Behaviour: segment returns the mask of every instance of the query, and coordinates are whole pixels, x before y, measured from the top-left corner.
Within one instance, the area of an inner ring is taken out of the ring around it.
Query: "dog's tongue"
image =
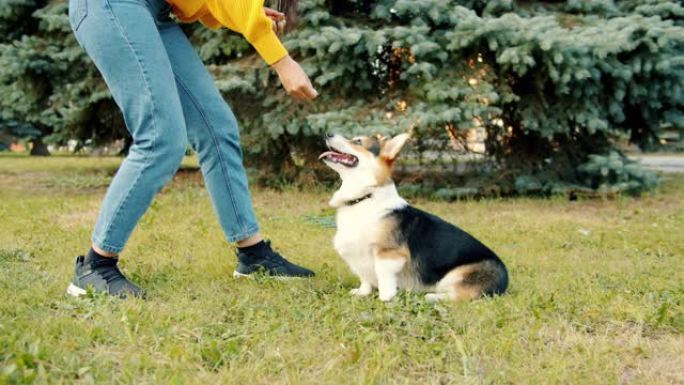
[[[318,157],[319,160],[329,156],[331,156],[337,155],[340,154],[333,151],[327,151],[323,153]]]
[[[357,158],[350,154],[341,153],[333,150],[334,151],[327,151],[320,155],[318,159],[325,159],[325,160],[346,165],[347,166],[352,166],[356,164]]]
[[[329,157],[335,159],[339,159],[350,160],[354,158],[352,155],[339,152],[335,151],[326,151],[319,156],[319,159],[326,158],[324,157]]]

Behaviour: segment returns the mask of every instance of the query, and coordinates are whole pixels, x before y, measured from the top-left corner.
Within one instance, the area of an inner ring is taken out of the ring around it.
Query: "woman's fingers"
[[[285,14],[276,10],[264,6],[265,15],[271,19],[273,24],[272,27],[273,31],[278,35],[282,34],[285,28],[286,22],[286,18]]]
[[[306,86],[300,86],[299,88],[292,90],[289,94],[297,100],[302,101],[306,101],[315,99],[318,95],[317,91],[310,85]]]
[[[306,98],[302,90],[298,88],[292,89],[289,93],[290,96],[299,101],[305,100]]]
[[[297,100],[311,100],[318,96],[318,92],[314,89],[310,80],[299,64],[288,55],[275,63],[271,65],[277,72],[283,86],[287,93]]]
[[[289,95],[298,101],[308,101],[313,99],[317,96],[317,92],[311,88],[299,88],[301,89],[296,89],[289,92]]]
[[[290,94],[295,100],[300,101],[306,100],[303,94],[298,91],[294,91]]]
[[[277,34],[280,35],[284,33],[286,25],[286,20],[282,19],[284,20],[279,20],[276,22],[277,26]]]
[[[276,21],[285,19],[285,14],[276,10],[266,7],[264,7],[265,12],[268,17]]]
[[[272,20],[272,30],[279,36],[283,34],[285,27],[286,23],[285,20],[275,21],[277,20]]]
[[[304,96],[307,100],[312,100],[318,96],[318,94],[311,84],[308,84],[300,91]]]

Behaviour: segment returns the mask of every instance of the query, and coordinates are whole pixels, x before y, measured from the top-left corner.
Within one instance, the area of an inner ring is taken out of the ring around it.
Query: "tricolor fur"
[[[396,295],[398,288],[427,292],[426,298],[430,300],[451,299],[456,301],[474,299],[484,295],[503,294],[508,286],[508,274],[505,266],[495,253],[463,230],[435,216],[413,207],[400,197],[391,176],[393,163],[401,149],[409,138],[409,134],[401,134],[391,138],[378,136],[347,139],[339,135],[328,135],[326,141],[330,150],[321,155],[321,159],[341,176],[342,184],[329,203],[337,209],[337,232],[334,239],[334,247],[362,282],[352,293],[358,295],[369,295],[377,287],[381,301],[389,301]]]

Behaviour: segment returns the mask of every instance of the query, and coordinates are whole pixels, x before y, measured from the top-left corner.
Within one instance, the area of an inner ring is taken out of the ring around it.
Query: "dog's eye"
[[[360,139],[355,139],[351,141],[353,142],[352,143],[356,145],[362,145],[362,140]]]

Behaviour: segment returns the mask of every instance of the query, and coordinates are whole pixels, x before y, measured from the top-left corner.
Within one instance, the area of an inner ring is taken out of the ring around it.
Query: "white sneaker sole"
[[[251,278],[251,275],[240,273],[238,271],[234,271],[233,274],[233,278],[239,279],[237,278],[242,278],[246,277]]]
[[[74,297],[78,297],[87,293],[87,291],[74,285],[73,283],[70,283],[66,291],[66,294]]]

